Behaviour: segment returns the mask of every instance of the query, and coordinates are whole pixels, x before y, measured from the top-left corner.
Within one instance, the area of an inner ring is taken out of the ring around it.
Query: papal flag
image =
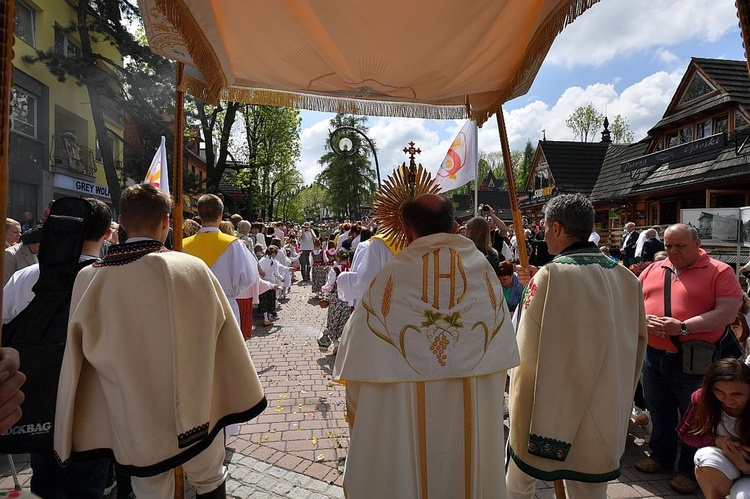
[[[457,188],[476,178],[478,165],[478,152],[477,125],[475,121],[470,120],[462,127],[449,149],[436,176],[435,184],[444,192]]]
[[[154,156],[143,183],[149,183],[169,194],[169,181],[166,152],[165,137],[161,136],[161,143]]]

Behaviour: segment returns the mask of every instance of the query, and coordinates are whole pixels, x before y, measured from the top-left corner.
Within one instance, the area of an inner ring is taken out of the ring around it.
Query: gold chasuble
[[[233,241],[237,239],[236,237],[217,231],[205,232],[196,234],[183,240],[183,251],[199,258],[210,268]]]
[[[486,259],[464,236],[443,233],[418,238],[393,257],[374,279],[346,325],[334,369],[334,380],[346,382],[348,415],[352,432],[343,485],[347,497],[432,497],[505,498],[504,462],[503,398],[506,370],[518,364],[519,356],[510,319],[500,283]]]

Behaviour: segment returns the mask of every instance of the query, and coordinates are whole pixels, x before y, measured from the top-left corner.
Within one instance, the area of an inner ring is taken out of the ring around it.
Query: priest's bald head
[[[402,205],[401,209],[402,229],[409,244],[417,238],[439,233],[456,233],[458,228],[454,218],[454,208],[451,201],[440,195],[427,193],[418,196]]]

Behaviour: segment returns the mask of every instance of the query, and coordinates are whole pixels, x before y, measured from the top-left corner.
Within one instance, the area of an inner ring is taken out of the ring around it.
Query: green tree
[[[206,164],[206,192],[215,194],[219,194],[219,185],[225,171],[228,167],[230,136],[241,103],[235,102],[221,102],[217,107],[196,99],[194,103],[196,114],[190,118],[198,121],[205,144]]]
[[[298,200],[301,213],[305,220],[319,219],[321,211],[326,205],[327,197],[326,191],[319,183],[313,183],[312,185],[302,190],[299,194]]]
[[[580,138],[581,142],[587,142],[594,139],[597,131],[601,128],[604,119],[604,115],[600,113],[591,104],[577,108],[566,120],[566,126],[572,130],[576,138]]]
[[[244,126],[245,142],[242,152],[246,160],[246,168],[242,170],[238,176],[239,184],[244,193],[248,210],[254,212],[260,211],[266,217],[274,218],[279,215],[286,219],[290,213],[291,193],[298,191],[304,180],[296,167],[300,154],[299,140],[301,125],[300,113],[298,109],[253,105],[243,105],[241,111]],[[283,213],[276,213],[276,201],[283,201]]]
[[[524,190],[526,182],[532,169],[535,153],[535,149],[532,145],[531,141],[528,139],[523,152],[523,156],[518,169],[518,174],[516,178],[516,188],[517,192],[521,192]]]
[[[346,157],[336,155],[331,148],[329,140],[325,143],[326,152],[318,161],[323,166],[323,170],[315,180],[329,191],[329,205],[336,214],[340,216],[346,214],[351,218],[357,216],[362,205],[371,203],[373,193],[376,186],[374,170],[369,159],[372,153],[367,142],[358,134],[354,132],[345,132],[337,135],[338,139],[348,137],[352,142],[352,152]],[[339,113],[330,121],[329,138],[333,131],[342,126],[352,126],[366,134],[368,130],[366,126],[367,118],[363,116],[346,115]]]
[[[633,142],[634,138],[634,134],[630,128],[629,119],[619,114],[615,116],[610,128],[612,135],[613,142],[629,144]]]

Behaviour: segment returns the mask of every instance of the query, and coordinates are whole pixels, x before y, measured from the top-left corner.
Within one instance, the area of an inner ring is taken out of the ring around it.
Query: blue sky
[[[535,146],[544,129],[548,140],[574,140],[573,134],[563,123],[575,108],[591,103],[602,113],[606,111],[611,120],[618,113],[628,118],[637,139],[645,137],[648,130],[660,119],[692,57],[744,60],[744,54],[733,0],[602,0],[569,26],[558,36],[528,93],[503,105],[511,149],[522,149],[529,138]],[[382,176],[387,175],[406,158],[400,150],[412,139],[422,150],[421,161],[430,171],[437,171],[449,144],[464,122],[369,117],[369,135],[377,144]],[[330,114],[303,111],[301,143],[302,156],[298,167],[309,184],[322,169],[316,162],[324,152]],[[496,123],[492,118],[479,131],[479,148],[487,152],[500,150]]]

